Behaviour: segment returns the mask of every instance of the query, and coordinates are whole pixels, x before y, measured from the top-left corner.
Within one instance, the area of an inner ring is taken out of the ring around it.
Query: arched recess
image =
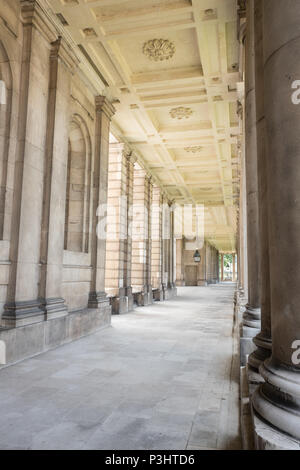
[[[13,84],[12,73],[8,56],[2,42],[0,40],[0,239],[3,239],[4,226],[6,202],[7,184],[8,162],[10,135],[11,123],[12,101],[12,96]]]
[[[84,121],[79,115],[75,114],[71,121],[69,135],[69,146],[68,157],[67,180],[66,203],[65,230],[65,250],[88,253],[89,248],[91,221],[91,184],[92,152],[91,141],[88,129]]]

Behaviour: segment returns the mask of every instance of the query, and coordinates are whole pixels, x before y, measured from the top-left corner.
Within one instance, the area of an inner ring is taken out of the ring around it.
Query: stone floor
[[[146,307],[142,307],[127,315],[113,317],[113,327],[0,371],[0,449],[179,449],[239,449],[241,445],[239,435],[237,338],[233,331],[233,284],[224,284],[216,286],[178,288],[178,299]]]

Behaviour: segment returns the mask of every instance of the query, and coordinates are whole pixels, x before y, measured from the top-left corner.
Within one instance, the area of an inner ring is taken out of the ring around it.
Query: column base
[[[59,318],[67,315],[68,314],[68,310],[66,305],[65,304],[65,300],[62,298],[49,298],[47,299],[46,299],[44,304],[45,314],[45,320],[50,320],[55,318]]]
[[[261,331],[257,336],[253,338],[253,342],[257,348],[250,355],[248,359],[249,367],[254,371],[259,372],[259,368],[262,363],[271,356],[272,350],[272,342],[271,338],[265,337]]]
[[[253,408],[252,411],[254,428],[254,432],[255,450],[300,450],[300,441],[294,439],[280,432],[272,427],[259,417]]]
[[[268,359],[260,366],[259,371],[265,382],[257,388],[252,398],[252,404],[257,416],[280,433],[289,437],[296,441],[300,441],[300,381],[299,370],[294,370],[277,363],[272,358]]]
[[[261,375],[254,373],[247,367],[241,367],[240,384],[240,397],[241,411],[240,415],[241,423],[241,430],[243,446],[243,450],[300,450],[300,441],[275,428],[259,415],[253,407],[253,398],[256,394],[260,383],[262,383],[263,379]]]
[[[153,292],[153,300],[156,301],[163,301],[164,299],[163,290],[161,289],[154,289]]]
[[[240,365],[245,366],[247,362],[247,358],[250,354],[254,352],[256,348],[255,344],[253,343],[253,339],[260,331],[259,329],[253,328],[248,327],[241,324],[240,329]]]
[[[145,306],[149,305],[153,303],[152,294],[151,292],[151,294],[148,292],[138,292],[133,294],[135,304],[138,306]]]
[[[254,308],[247,304],[243,316],[243,325],[250,328],[257,329],[260,331],[261,321],[260,322],[261,314],[261,309],[259,308]]]
[[[206,280],[198,280],[197,282],[197,286],[207,286],[208,284]]]
[[[175,283],[177,287],[180,287],[185,286],[185,281],[183,280],[176,280],[176,283]]]
[[[5,328],[16,328],[37,323],[43,322],[45,318],[45,312],[42,305],[42,301],[39,299],[34,300],[21,302],[20,301],[8,303],[5,305],[4,310],[1,321],[1,325]]]
[[[134,310],[134,298],[132,293],[132,289],[133,288],[130,287],[126,288],[126,296],[128,300],[128,312]]]
[[[96,309],[101,308],[107,306],[111,305],[110,304],[109,298],[108,298],[106,293],[104,292],[91,292],[89,296],[88,307],[89,308]]]
[[[126,296],[121,296],[117,297],[111,297],[111,301],[112,313],[116,315],[128,313],[129,309],[128,302],[128,297]]]
[[[177,290],[175,286],[176,285],[168,285],[168,287],[163,289],[164,296],[164,300],[170,300],[177,296]]]

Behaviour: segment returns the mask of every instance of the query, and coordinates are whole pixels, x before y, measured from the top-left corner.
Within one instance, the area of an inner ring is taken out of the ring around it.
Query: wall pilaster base
[[[88,308],[89,308],[93,309],[104,308],[110,305],[110,301],[105,292],[90,292],[88,304]]]
[[[1,321],[1,326],[5,328],[16,328],[37,323],[43,322],[45,318],[45,312],[40,299],[35,300],[22,302],[20,301],[8,303],[5,305],[4,310]]]
[[[55,318],[59,318],[67,315],[68,311],[67,307],[63,298],[47,298],[44,305],[45,313],[45,320],[50,320]]]
[[[104,305],[98,309],[87,309],[69,314],[61,317],[22,326],[15,328],[0,328],[0,340],[5,344],[5,365],[9,365],[42,353],[90,334],[109,326],[111,322],[111,309],[110,305]]]

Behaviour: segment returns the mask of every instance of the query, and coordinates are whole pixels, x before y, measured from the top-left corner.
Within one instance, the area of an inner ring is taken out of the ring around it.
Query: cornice
[[[96,112],[103,112],[109,119],[110,120],[115,113],[115,109],[111,102],[105,97],[105,96],[99,95],[95,97],[95,102]]]
[[[73,52],[69,47],[64,39],[60,35],[55,41],[51,43],[52,49],[51,47],[50,60],[56,60],[60,59],[69,70],[74,74],[79,64],[79,60]]]
[[[21,20],[24,27],[34,26],[46,40],[50,43],[54,42],[57,38],[57,32],[51,23],[45,15],[39,3],[35,0],[20,0],[21,14]]]

